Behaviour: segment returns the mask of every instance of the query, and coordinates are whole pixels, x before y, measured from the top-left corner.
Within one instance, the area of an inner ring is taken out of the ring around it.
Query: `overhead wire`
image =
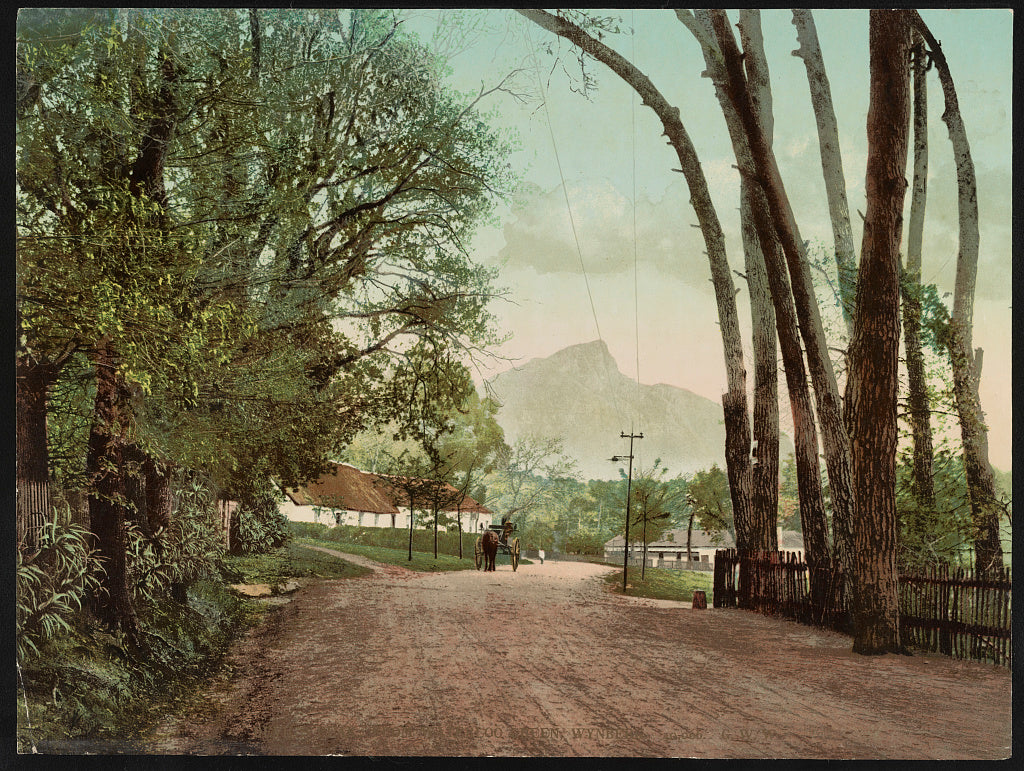
[[[583,275],[596,332],[599,340],[607,350],[607,345],[602,335],[592,291],[569,198],[567,186],[561,162],[556,139],[552,124],[546,92],[540,73],[540,67],[532,40],[531,28],[527,26],[527,35],[529,48],[533,62],[548,130],[559,177],[581,270]],[[618,392],[613,381],[606,373],[613,397],[613,405],[621,423],[625,423]]]
[[[634,257],[633,274],[634,282],[634,326],[636,386],[634,398],[634,416],[637,426],[631,425],[631,435],[639,427],[640,417],[640,348],[639,325],[638,258],[637,220],[636,211],[636,184],[637,180],[636,165],[637,152],[636,147],[636,91],[630,88],[631,124],[632,187],[632,234]],[[631,60],[636,62],[636,40],[635,9],[631,9]]]

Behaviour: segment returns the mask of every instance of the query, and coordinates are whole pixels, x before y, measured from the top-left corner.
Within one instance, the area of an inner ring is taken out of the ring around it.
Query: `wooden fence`
[[[905,644],[959,658],[990,661],[1009,666],[1011,658],[1011,572],[1005,569],[993,576],[978,579],[972,571],[941,566],[915,575],[900,575],[901,638]]]
[[[774,552],[738,551],[734,548],[716,551],[715,561],[713,607],[738,607],[754,610],[770,615],[780,615],[806,623],[850,633],[849,608],[841,572],[829,569],[818,569],[815,582],[816,592],[811,591],[810,568],[799,553],[779,551]]]
[[[957,657],[988,661],[1007,666],[1011,659],[1010,630],[1011,579],[1008,569],[993,578],[977,579],[971,570],[936,568],[929,571],[899,576],[901,638],[906,645]],[[811,591],[810,568],[796,552],[738,552],[735,548],[717,551],[715,560],[713,606],[746,608],[844,632],[851,633],[849,605],[840,571],[818,569],[815,592]]]

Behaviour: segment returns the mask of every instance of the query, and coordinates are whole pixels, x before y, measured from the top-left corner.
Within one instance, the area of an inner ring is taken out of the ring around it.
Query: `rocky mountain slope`
[[[687,390],[663,384],[639,385],[621,372],[602,340],[568,347],[544,359],[536,359],[496,376],[488,384],[502,405],[497,417],[509,443],[529,434],[562,438],[566,454],[576,459],[583,479],[617,479],[620,465],[607,460],[613,455],[628,455],[629,443],[619,433],[643,433],[645,438],[634,443],[634,466],[648,467],[659,457],[672,474],[691,473],[716,463],[724,467],[724,428],[721,405]],[[793,447],[787,436],[782,438],[781,454],[784,458]]]

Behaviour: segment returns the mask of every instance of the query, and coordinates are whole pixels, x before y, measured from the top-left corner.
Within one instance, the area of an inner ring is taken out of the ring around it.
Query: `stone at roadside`
[[[233,584],[229,587],[242,596],[253,597],[260,597],[269,596],[273,593],[270,585],[265,583],[259,584]]]

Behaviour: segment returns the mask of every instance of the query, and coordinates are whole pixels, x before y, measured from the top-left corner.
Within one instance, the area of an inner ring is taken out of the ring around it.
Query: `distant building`
[[[280,510],[290,521],[313,522],[331,525],[345,524],[367,527],[391,527],[408,528],[410,512],[407,494],[395,483],[394,478],[362,471],[348,464],[337,463],[333,469],[316,480],[307,484],[284,489],[285,501],[280,504]],[[490,510],[470,497],[466,495],[459,504],[446,504],[441,511],[454,520],[461,519],[462,531],[477,532],[490,526],[494,516]],[[458,496],[454,487],[445,483],[444,491],[448,499],[457,500]],[[414,500],[417,513],[426,510],[428,505]]]
[[[713,570],[715,552],[719,549],[734,547],[735,543],[729,532],[713,532],[695,529],[690,534],[690,552],[687,556],[687,530],[683,528],[665,532],[661,539],[647,544],[647,566],[696,570]],[[606,561],[622,562],[625,538],[621,535],[614,537],[604,544],[604,556]],[[630,548],[630,562],[639,563],[643,555],[643,543],[638,540],[632,542]]]
[[[693,529],[690,538],[690,552],[687,556],[687,530],[683,528],[666,531],[660,540],[647,544],[647,565],[651,567],[696,570],[713,570],[716,550],[736,547],[732,534],[725,531],[715,532]],[[803,556],[803,541],[801,532],[778,530],[779,549],[783,551],[794,551]],[[620,535],[608,540],[604,546],[604,557],[606,561],[622,563],[625,538]],[[632,542],[630,549],[630,563],[639,565],[643,557],[643,544],[638,540]]]

